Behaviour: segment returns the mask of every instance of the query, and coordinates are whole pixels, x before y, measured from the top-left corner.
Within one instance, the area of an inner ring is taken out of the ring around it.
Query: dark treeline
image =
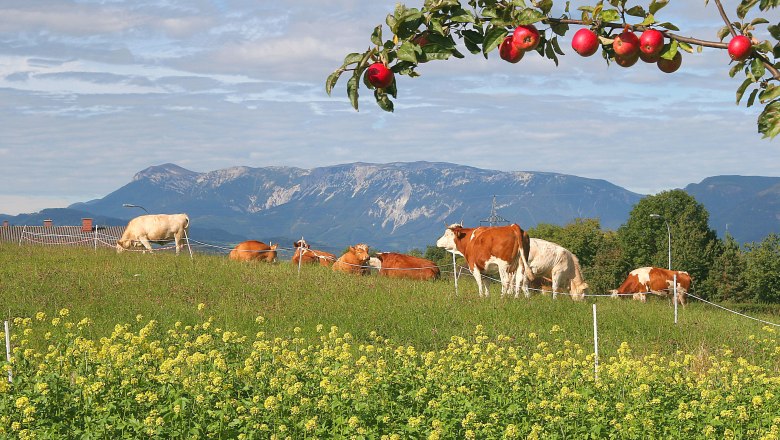
[[[629,271],[642,266],[668,267],[668,237],[671,232],[671,269],[688,271],[694,281],[691,293],[707,300],[746,303],[780,303],[780,234],[770,234],[760,242],[751,242],[742,246],[728,234],[722,239],[708,226],[709,214],[704,206],[682,190],[672,190],[643,198],[632,210],[626,223],[615,231],[602,230],[598,219],[578,219],[564,226],[541,224],[528,229],[530,236],[554,242],[568,249],[578,256],[591,293],[603,293],[620,285]],[[429,245],[423,255],[443,266],[451,264],[451,254]]]

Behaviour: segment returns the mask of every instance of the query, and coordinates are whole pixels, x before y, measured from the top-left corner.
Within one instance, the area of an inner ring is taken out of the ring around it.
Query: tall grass
[[[415,345],[420,351],[445,348],[453,336],[469,336],[479,324],[489,333],[507,335],[521,345],[528,342],[528,333],[548,333],[553,326],[560,326],[568,339],[587,347],[593,344],[592,303],[597,302],[600,350],[605,357],[616,353],[622,341],[630,344],[638,356],[651,353],[670,354],[679,351],[709,353],[726,344],[748,359],[753,353],[742,343],[764,325],[694,301],[679,312],[679,323],[675,326],[670,300],[650,298],[646,304],[600,297],[577,303],[562,295],[556,300],[538,294],[529,299],[500,298],[498,286],[493,284],[490,298],[478,298],[472,277],[461,277],[457,296],[451,279],[428,282],[388,279],[374,275],[361,277],[337,273],[318,266],[303,267],[299,276],[297,267],[285,262],[274,264],[233,262],[223,256],[197,255],[192,260],[186,255],[125,253],[120,255],[111,250],[56,247],[20,246],[0,243],[0,309],[6,317],[29,317],[42,310],[52,317],[60,308],[68,308],[73,316],[90,317],[95,323],[89,330],[94,338],[110,333],[116,323],[134,322],[139,314],[146,320],[156,319],[166,329],[178,322],[194,324],[211,315],[222,328],[250,335],[256,331],[255,317],[262,316],[266,319],[265,330],[269,335],[287,335],[298,326],[303,334],[314,338],[316,325],[337,326],[360,341],[368,341],[372,331],[399,344]],[[203,303],[207,307],[199,312],[197,305]]]

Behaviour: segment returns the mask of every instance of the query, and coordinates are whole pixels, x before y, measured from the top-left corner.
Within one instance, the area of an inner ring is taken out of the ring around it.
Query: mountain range
[[[461,222],[468,226],[486,224],[491,220],[507,220],[528,228],[540,223],[565,224],[576,218],[598,218],[603,229],[615,229],[626,221],[632,208],[643,196],[603,180],[546,172],[503,172],[447,163],[411,162],[382,164],[354,163],[309,169],[290,167],[234,167],[201,173],[191,171],[174,164],[153,166],[137,173],[129,183],[102,198],[72,205],[67,208],[44,210],[39,213],[0,217],[14,224],[40,224],[44,218],[51,218],[58,224],[79,224],[81,217],[93,217],[95,224],[120,225],[145,212],[125,204],[137,205],[153,213],[187,212],[191,220],[191,236],[194,240],[233,244],[245,239],[280,242],[284,248],[302,237],[326,250],[339,251],[351,244],[364,241],[376,249],[405,251],[434,244],[446,224]],[[722,236],[726,230],[740,242],[759,241],[770,233],[780,233],[780,177],[715,176],[683,188],[710,211],[710,226]]]

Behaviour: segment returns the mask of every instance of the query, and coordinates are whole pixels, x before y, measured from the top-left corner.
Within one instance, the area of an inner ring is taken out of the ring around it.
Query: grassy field
[[[744,339],[760,330],[763,324],[694,301],[679,312],[679,323],[674,325],[671,301],[653,297],[646,303],[600,297],[577,303],[562,295],[556,300],[538,294],[529,299],[500,298],[498,284],[492,285],[490,298],[478,298],[472,276],[466,275],[459,280],[459,292],[456,296],[452,279],[429,282],[350,276],[318,267],[303,267],[299,277],[297,267],[283,261],[274,265],[237,263],[215,255],[196,255],[192,261],[187,255],[125,253],[118,255],[112,250],[0,245],[0,289],[2,313],[8,317],[30,317],[40,310],[52,315],[61,308],[68,308],[75,317],[90,317],[96,323],[90,328],[96,337],[111,331],[116,323],[133,323],[139,314],[168,326],[178,321],[192,325],[211,315],[222,328],[253,335],[256,316],[264,316],[270,334],[287,335],[295,326],[311,336],[319,323],[329,328],[332,324],[364,341],[372,331],[401,344],[411,344],[425,351],[446,346],[452,336],[470,335],[478,324],[492,334],[503,334],[522,340],[529,333],[544,333],[557,324],[571,340],[586,346],[593,344],[592,303],[597,303],[601,351],[605,355],[613,354],[623,341],[631,344],[638,353],[709,352],[725,344],[739,350]],[[766,314],[757,316],[771,322],[778,321],[777,316]],[[203,311],[196,308],[201,302],[207,306]]]
[[[0,379],[0,438],[313,439],[317,438],[404,439],[712,438],[779,439],[780,429],[780,346],[775,328],[697,302],[680,311],[679,325],[674,324],[669,300],[650,300],[647,304],[599,297],[576,303],[565,297],[500,298],[494,285],[491,298],[476,298],[474,281],[464,276],[457,296],[451,280],[424,282],[344,275],[319,267],[304,267],[300,275],[291,264],[240,264],[218,256],[116,254],[110,250],[26,247],[0,244],[0,292],[4,316],[11,320],[12,363],[0,360],[2,374],[13,373],[13,381]],[[594,373],[592,302],[599,312],[599,374]],[[759,316],[771,321],[776,315]]]

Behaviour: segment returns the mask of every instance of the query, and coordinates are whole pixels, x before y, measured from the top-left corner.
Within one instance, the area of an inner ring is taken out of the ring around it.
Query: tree
[[[375,87],[376,62],[391,68],[392,73],[417,77],[419,65],[430,61],[464,57],[455,41],[461,40],[466,49],[474,54],[481,54],[486,58],[519,27],[537,24],[543,27],[539,36],[539,44],[530,50],[559,64],[559,55],[563,55],[558,38],[566,35],[572,25],[590,29],[598,35],[602,56],[607,63],[625,65],[625,58],[616,53],[612,45],[619,34],[626,31],[660,30],[666,42],[660,54],[659,67],[679,57],[679,50],[691,53],[704,47],[727,49],[730,45],[722,40],[729,36],[733,39],[743,34],[751,40],[752,47],[744,60],[735,62],[728,72],[732,77],[741,72],[746,76],[736,93],[737,104],[750,88],[747,106],[752,106],[757,100],[765,106],[757,121],[759,134],[772,138],[780,132],[780,56],[780,24],[771,24],[763,16],[747,19],[749,13],[764,12],[780,6],[780,0],[742,0],[736,9],[737,21],[731,21],[719,0],[713,0],[725,24],[716,32],[717,42],[681,36],[674,24],[656,18],[670,0],[651,0],[648,6],[627,6],[627,0],[599,0],[593,5],[584,5],[570,12],[570,2],[566,1],[561,16],[553,16],[554,0],[531,0],[531,6],[524,0],[426,0],[420,9],[398,4],[393,12],[385,18],[392,36],[387,39],[383,38],[383,25],[376,26],[370,38],[372,45],[365,52],[347,54],[342,65],[328,77],[324,86],[329,95],[342,74],[348,71],[352,73],[346,84],[347,95],[357,111],[360,82],[373,92],[377,104],[386,111],[394,111],[391,98],[397,98],[396,80],[392,79],[386,87]],[[754,34],[758,26],[766,25],[772,40],[758,41]]]
[[[749,291],[758,302],[780,303],[780,235],[776,234],[771,234],[759,243],[751,243],[746,246],[748,250],[746,257],[746,269],[745,273],[747,280],[747,286]]]
[[[725,301],[742,302],[750,299],[746,289],[745,276],[746,258],[739,244],[730,234],[726,234],[711,268],[706,282],[708,286],[707,290],[712,292],[712,299],[719,301]]]
[[[704,207],[691,196],[682,190],[671,190],[643,198],[633,208],[626,223],[618,229],[618,237],[624,253],[625,261],[633,268],[645,266],[668,267],[668,240],[667,222],[671,233],[672,269],[688,271],[698,289],[706,286],[696,284],[706,279],[718,248],[718,240],[715,231],[709,228],[708,223],[709,214]],[[708,292],[700,292],[696,294],[706,296]],[[650,217],[656,213],[660,218]]]

